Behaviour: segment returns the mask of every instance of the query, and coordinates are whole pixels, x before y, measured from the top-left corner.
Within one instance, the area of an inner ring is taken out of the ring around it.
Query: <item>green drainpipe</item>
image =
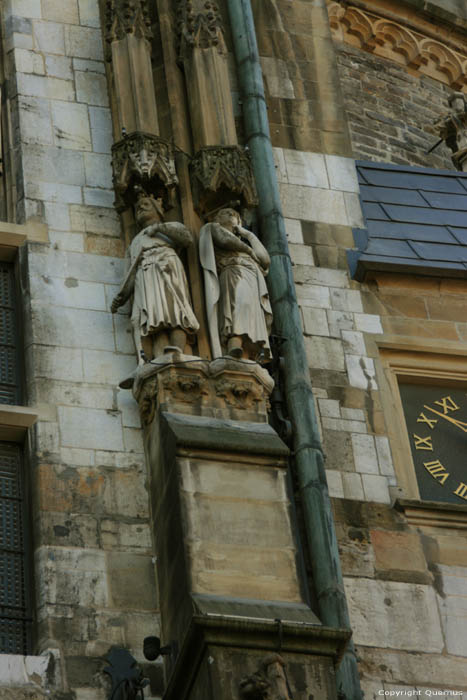
[[[320,619],[325,626],[350,629],[350,624],[334,526],[324,467],[324,462],[299,311],[296,296],[270,136],[267,110],[253,18],[250,0],[227,0],[243,104],[243,112],[247,143],[250,151],[259,197],[258,211],[263,241],[271,257],[271,268],[267,279],[277,333],[286,339],[282,346],[285,362],[285,386],[289,416],[293,426],[294,454],[305,517],[313,578],[317,593]],[[361,700],[362,696],[354,647],[350,644],[337,671],[338,688],[347,700]]]

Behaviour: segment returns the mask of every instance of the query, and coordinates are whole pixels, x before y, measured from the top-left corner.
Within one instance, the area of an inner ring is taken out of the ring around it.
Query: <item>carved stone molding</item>
[[[135,186],[140,185],[149,195],[162,196],[166,209],[174,204],[175,190],[178,183],[174,161],[173,146],[160,137],[140,132],[135,132],[127,135],[121,140],[112,146],[113,181],[116,194],[116,201],[115,205],[118,211],[122,211],[133,203]]]
[[[248,677],[243,679],[239,684],[240,696],[242,700],[291,700],[291,696],[285,668],[285,663],[282,657],[277,654],[273,654],[263,659],[261,663],[260,669],[255,673]]]
[[[202,149],[195,155],[190,166],[193,193],[196,207],[201,214],[211,211],[233,199],[239,197],[248,209],[258,204],[257,193],[250,159],[247,151],[240,146],[210,146]]]
[[[106,39],[109,43],[114,41],[123,39],[127,34],[132,34],[139,38],[152,39],[152,30],[148,7],[147,0],[106,0],[105,9],[105,17]]]
[[[327,5],[331,29],[334,38],[378,56],[392,60],[407,67],[412,74],[422,74],[444,83],[457,90],[467,90],[467,56],[432,38],[403,26],[396,22],[351,5],[333,0]]]
[[[177,10],[177,27],[179,38],[179,59],[182,61],[190,55],[193,48],[202,48],[217,47],[219,53],[227,53],[224,37],[222,22],[218,7],[215,2],[200,0],[179,0]]]
[[[165,355],[150,363],[140,366],[131,377],[120,384],[121,388],[132,388],[134,397],[138,402],[143,426],[151,425],[158,407],[169,412],[211,416],[251,420],[258,422],[267,422],[268,400],[274,385],[272,378],[266,370],[254,362],[239,361],[226,357],[210,361],[173,352]]]
[[[225,379],[225,378],[215,382],[215,387],[216,395],[223,398],[228,405],[240,408],[244,408],[253,409],[257,403],[265,398],[264,387],[252,381]]]

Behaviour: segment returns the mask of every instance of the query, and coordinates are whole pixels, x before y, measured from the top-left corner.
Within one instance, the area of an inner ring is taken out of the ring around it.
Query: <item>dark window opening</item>
[[[0,653],[23,654],[28,653],[31,618],[28,594],[26,558],[25,500],[21,447],[13,443],[0,442]]]
[[[16,303],[16,293],[14,267],[13,263],[0,262],[0,404],[20,404],[20,385],[18,355],[18,317]]]

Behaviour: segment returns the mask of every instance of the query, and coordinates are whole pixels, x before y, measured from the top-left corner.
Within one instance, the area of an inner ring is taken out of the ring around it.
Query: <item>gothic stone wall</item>
[[[106,665],[103,657],[112,644],[128,647],[142,661],[142,640],[146,634],[158,634],[157,603],[143,448],[136,405],[128,392],[118,390],[118,382],[135,367],[133,342],[124,313],[111,316],[110,304],[122,277],[124,249],[118,217],[113,207],[110,155],[112,134],[98,0],[13,0],[2,7],[18,174],[18,223],[33,219],[47,223],[49,244],[30,244],[24,254],[23,292],[28,403],[38,407],[39,417],[30,445],[32,486],[34,497],[34,531],[37,638],[34,653],[56,648],[61,675],[57,687],[69,690],[74,700],[103,700],[107,695],[102,669]],[[0,684],[8,680],[1,674]]]
[[[363,285],[349,279],[345,251],[354,245],[351,228],[361,222],[352,150],[360,157],[452,168],[445,152],[422,162],[424,150],[433,142],[417,124],[416,107],[421,106],[420,125],[442,113],[447,89],[433,81],[409,76],[398,66],[353,49],[332,44],[329,29],[319,11],[325,3],[295,3],[276,1],[255,6],[273,141],[280,186],[311,373],[323,437],[328,483],[333,502],[351,619],[360,662],[361,683],[367,699],[376,700],[385,692],[437,691],[466,692],[465,591],[467,587],[467,542],[462,530],[417,529],[392,504],[400,492],[400,479],[395,470],[387,423],[394,406],[387,391],[377,343],[390,337],[401,343],[463,346],[466,328],[461,308],[465,305],[465,286],[461,283],[420,282],[394,277]]]

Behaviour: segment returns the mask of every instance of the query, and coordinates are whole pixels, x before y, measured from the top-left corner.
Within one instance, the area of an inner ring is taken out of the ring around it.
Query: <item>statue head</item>
[[[241,226],[241,218],[238,212],[231,208],[222,208],[216,215],[214,221],[224,227],[231,231],[233,231],[236,226]]]
[[[461,114],[467,111],[467,100],[465,95],[461,92],[455,92],[448,98],[449,105],[452,111],[457,114]]]
[[[141,193],[138,198],[135,208],[135,216],[139,231],[140,230],[152,224],[163,222],[163,209],[161,200],[153,197],[144,193]]]

